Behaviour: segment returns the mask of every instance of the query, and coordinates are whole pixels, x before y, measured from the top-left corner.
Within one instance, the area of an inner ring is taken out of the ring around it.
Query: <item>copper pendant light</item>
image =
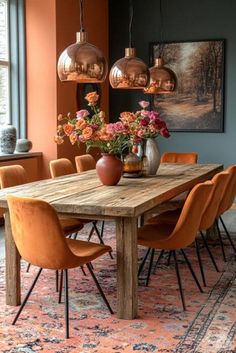
[[[132,0],[130,0],[130,11],[129,16],[130,14],[129,31],[129,48],[125,48],[125,56],[114,63],[110,71],[109,78],[112,88],[119,89],[143,89],[147,84],[149,80],[149,71],[145,63],[140,59],[136,57],[135,48],[132,47],[131,31],[132,27],[133,13],[133,7]]]
[[[58,75],[61,81],[74,81],[78,83],[100,83],[104,81],[106,77],[107,73],[107,63],[105,59],[101,50],[95,46],[87,42],[87,34],[83,28],[83,0],[80,0],[80,32],[76,32],[76,42],[65,49],[59,57],[57,69],[58,69]]]
[[[159,57],[156,59],[153,67],[149,68],[150,74],[150,78],[149,85],[144,89],[144,93],[151,94],[167,94],[172,93],[176,90],[177,84],[177,79],[176,75],[170,68],[166,67],[163,58],[163,51],[164,47],[163,42],[163,21],[162,4],[162,0],[159,0],[160,2],[161,36]]]
[[[144,89],[144,93],[153,94],[166,94],[175,92],[177,80],[175,73],[169,68],[164,66],[164,60],[160,57],[156,59],[155,58],[155,62],[154,66],[149,69],[150,73],[150,81],[148,87]]]

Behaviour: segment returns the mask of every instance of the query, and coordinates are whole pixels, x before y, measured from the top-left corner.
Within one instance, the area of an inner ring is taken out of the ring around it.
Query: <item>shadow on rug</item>
[[[219,244],[213,244],[213,250],[221,271],[219,274],[215,272],[205,250],[201,251],[206,274],[207,284],[203,294],[199,292],[184,263],[181,261],[180,267],[185,293],[187,311],[183,313],[173,263],[168,268],[166,257],[162,261],[155,273],[151,275],[149,287],[144,287],[141,280],[139,288],[139,317],[134,320],[118,320],[115,315],[111,316],[98,293],[90,276],[84,276],[79,268],[69,271],[70,323],[70,339],[64,340],[64,306],[57,304],[58,295],[55,291],[55,271],[44,270],[40,279],[16,326],[12,326],[11,322],[16,312],[16,308],[5,305],[5,292],[4,263],[1,261],[0,276],[0,353],[32,353],[36,352],[51,353],[114,353],[149,352],[182,353],[231,353],[236,352],[236,343],[235,339],[236,327],[235,321],[236,313],[236,281],[235,277],[236,263],[231,253],[231,248],[227,246],[227,255],[230,260],[227,264],[223,264]],[[100,259],[94,262],[94,270],[102,287],[112,307],[116,310],[116,263],[106,254]],[[29,273],[25,273],[26,265],[23,261],[22,266],[22,293],[28,289],[36,272],[36,268],[31,268]],[[105,242],[114,246],[114,227],[112,223],[107,223],[105,229]],[[200,277],[194,247],[190,247],[186,250],[199,278]],[[144,249],[140,249],[140,260],[144,253]]]

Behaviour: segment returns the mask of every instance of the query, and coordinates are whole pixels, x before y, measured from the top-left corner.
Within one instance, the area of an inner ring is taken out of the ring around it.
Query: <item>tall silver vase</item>
[[[156,175],[158,169],[160,164],[160,160],[161,156],[159,150],[157,140],[154,138],[149,138],[144,140],[143,151],[144,158],[146,159],[145,164],[146,162],[146,171],[145,171],[147,175]]]
[[[2,126],[0,130],[0,148],[2,153],[11,154],[13,154],[16,146],[16,129],[14,126],[10,125],[4,125],[6,126]]]

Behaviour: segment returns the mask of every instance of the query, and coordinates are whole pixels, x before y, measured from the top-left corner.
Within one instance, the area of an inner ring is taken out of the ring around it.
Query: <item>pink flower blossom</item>
[[[85,117],[89,116],[89,114],[88,110],[84,109],[77,111],[76,114],[77,119],[85,118]]]
[[[143,101],[145,100],[141,101],[140,100],[139,105],[144,109],[146,109],[149,105],[150,103],[147,101]]]

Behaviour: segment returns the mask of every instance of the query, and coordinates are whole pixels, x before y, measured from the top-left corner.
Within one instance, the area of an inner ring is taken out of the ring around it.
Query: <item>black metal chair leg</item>
[[[183,249],[180,249],[183,256],[191,273],[193,278],[194,278],[195,282],[196,283],[198,287],[200,292],[203,293],[203,291],[196,275],[194,271],[188,258]]]
[[[61,302],[62,297],[62,293],[63,281],[63,270],[61,270],[60,283],[59,288],[59,292],[58,303],[61,304],[62,300]]]
[[[56,292],[60,291],[59,290],[59,273],[57,269],[56,271]]]
[[[100,232],[102,239],[103,237],[104,229],[105,221],[102,221],[101,224],[101,234]]]
[[[172,253],[172,251],[169,251],[169,253],[167,263],[168,268],[170,266],[170,262]]]
[[[91,229],[88,237],[88,241],[90,241],[93,234],[95,230],[94,224],[96,224],[96,220],[94,223],[93,221],[93,225]]]
[[[87,266],[87,267],[99,291],[108,309],[111,314],[114,314],[113,310],[112,310],[108,301],[106,298],[106,297],[98,281],[97,280],[97,279],[93,271],[90,263],[89,263],[85,265]]]
[[[27,266],[26,272],[29,272],[29,270],[31,266],[31,264],[29,262]]]
[[[69,304],[68,287],[68,270],[66,269],[61,272],[64,272],[64,286],[65,308],[65,337],[68,338],[69,338]]]
[[[199,266],[201,274],[203,285],[204,286],[206,287],[206,283],[204,271],[202,263],[202,261],[200,253],[199,245],[197,239],[195,239],[196,250]]]
[[[151,252],[150,262],[149,265],[148,272],[145,285],[148,286],[151,272],[152,267],[153,263],[153,262],[155,251],[154,247]]]
[[[148,249],[144,257],[143,258],[143,259],[139,267],[138,273],[138,277],[139,277],[141,273],[146,262],[148,256],[150,252],[151,248],[148,248]]]
[[[216,224],[217,232],[219,239],[222,251],[223,259],[225,263],[227,261],[226,258],[224,247],[224,246],[221,234],[219,227],[218,220],[216,220],[215,223]]]
[[[219,217],[223,227],[225,231],[226,235],[227,236],[232,248],[233,248],[233,249],[236,254],[236,248],[229,233],[225,224],[221,216]]]
[[[73,234],[73,239],[76,239],[78,234],[78,232],[77,232]]]
[[[36,284],[39,277],[42,271],[42,268],[40,268],[30,288],[26,295],[26,296],[21,305],[12,323],[12,325],[16,325],[15,324],[19,317],[25,305],[26,304],[29,297]]]
[[[96,223],[93,222],[94,228],[97,235],[99,239],[100,243],[104,245],[104,242],[102,236],[101,238],[101,234],[100,234],[98,229]],[[113,258],[112,254],[110,251],[109,254],[111,258],[112,260]]]
[[[160,261],[164,254],[165,250],[162,250],[160,253],[155,265],[154,270],[154,274],[155,272],[157,267]]]
[[[204,235],[202,231],[200,231],[201,236],[205,246],[207,250],[212,262],[214,267],[215,267],[216,271],[219,272],[219,270],[214,258],[212,253],[209,247]]]
[[[85,276],[87,275],[85,271],[83,266],[80,266],[80,267],[82,271]]]
[[[179,269],[177,259],[176,252],[174,249],[173,254],[175,264],[176,274],[178,282],[181,297],[183,309],[185,312],[186,308],[184,296],[182,285]]]

